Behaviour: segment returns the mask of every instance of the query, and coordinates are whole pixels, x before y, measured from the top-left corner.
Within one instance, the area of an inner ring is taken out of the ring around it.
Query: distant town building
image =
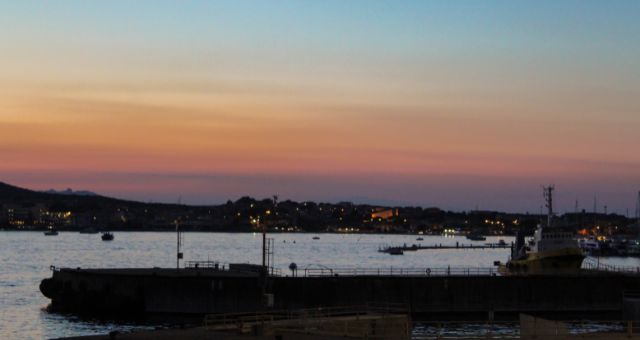
[[[393,218],[398,216],[398,209],[381,208],[377,208],[374,212],[371,213],[371,219],[388,219]]]

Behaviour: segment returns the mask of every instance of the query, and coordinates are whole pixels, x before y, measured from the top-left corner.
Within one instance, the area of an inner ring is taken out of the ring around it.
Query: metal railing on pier
[[[342,276],[495,276],[499,274],[495,267],[481,267],[461,268],[457,267],[435,268],[396,268],[392,267],[386,268],[339,268],[317,267],[309,267],[304,269],[304,276],[309,277]]]
[[[623,266],[619,266],[603,263],[596,259],[592,258],[588,258],[583,261],[582,266],[582,270],[587,270],[601,272],[611,272],[616,273],[627,274],[640,275],[640,267]]]
[[[304,277],[355,276],[417,276],[421,277],[464,276],[501,276],[505,275],[504,270],[500,270],[500,267],[439,267],[417,268],[387,267],[389,268],[334,268],[318,265],[312,265],[302,271]],[[531,276],[549,274],[576,276],[589,275],[597,275],[609,273],[614,273],[628,275],[640,275],[640,267],[627,267],[617,266],[600,263],[587,259],[580,270],[572,269],[550,269],[546,271],[526,272],[509,272],[508,276]]]
[[[257,271],[265,271],[264,267],[259,265],[245,264],[232,264],[234,265],[213,261],[208,260],[206,261],[185,261],[185,269],[200,269],[227,270],[233,270],[235,265],[235,270],[256,272]],[[271,267],[267,267],[266,272],[271,276],[282,276],[282,270],[279,268]]]
[[[272,276],[282,276],[282,270],[280,268],[270,267],[269,270],[269,275]]]
[[[212,261],[206,260],[208,261],[186,261],[185,264],[185,268],[192,269],[216,269],[225,270],[227,265],[219,262],[217,261]]]

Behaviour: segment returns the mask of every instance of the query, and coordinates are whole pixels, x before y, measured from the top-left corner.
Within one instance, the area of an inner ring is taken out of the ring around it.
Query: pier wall
[[[169,269],[131,271],[125,274],[117,272],[64,269],[56,271],[51,279],[43,280],[40,286],[42,293],[51,299],[53,310],[72,311],[90,314],[100,313],[120,315],[125,314],[162,313],[171,314],[202,314],[222,312],[237,312],[263,309],[263,280],[256,275],[242,276],[217,275],[220,273],[208,271],[192,271],[188,274],[184,271],[177,272]]]
[[[408,307],[414,315],[428,317],[446,314],[475,315],[485,319],[490,312],[494,315],[524,313],[546,315],[564,315],[568,317],[586,314],[608,316],[622,319],[623,301],[623,292],[639,288],[640,278],[630,277],[590,276],[579,277],[557,276],[502,277],[496,276],[450,277],[360,277],[282,278],[274,281],[273,288],[276,309],[306,308],[315,306],[338,305],[359,305],[373,302],[386,303],[400,303]]]
[[[43,280],[41,291],[52,300],[52,307],[72,311],[116,313],[168,313],[191,314],[247,312],[269,309],[298,309],[319,307],[364,305],[368,303],[403,304],[417,317],[436,318],[446,315],[452,317],[497,318],[502,315],[524,313],[539,315],[555,315],[565,318],[574,318],[584,315],[621,319],[626,318],[622,311],[630,309],[623,296],[640,288],[640,277],[607,274],[578,276],[439,276],[435,277],[389,276],[265,277],[260,275],[238,276],[199,270],[172,271],[168,269],[125,274],[121,273],[64,269],[55,271],[52,279]],[[264,294],[271,294],[273,303],[270,307]]]

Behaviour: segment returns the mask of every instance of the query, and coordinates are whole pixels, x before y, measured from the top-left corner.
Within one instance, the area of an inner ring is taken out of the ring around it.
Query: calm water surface
[[[41,280],[51,276],[50,266],[94,268],[139,267],[175,267],[175,251],[176,237],[174,233],[137,232],[117,232],[113,242],[102,242],[99,234],[81,234],[73,232],[62,232],[57,236],[45,236],[40,232],[6,232],[0,232],[0,339],[36,339],[108,333],[113,330],[121,331],[153,327],[145,324],[127,324],[81,319],[73,316],[50,313],[45,310],[50,301],[40,293],[38,286]],[[509,249],[469,250],[449,250],[405,252],[404,256],[391,256],[376,251],[382,245],[440,244],[447,245],[493,242],[503,239],[509,243],[514,239],[510,237],[488,237],[486,241],[473,242],[461,237],[424,236],[424,241],[416,241],[416,235],[303,234],[270,234],[275,240],[275,265],[287,274],[290,262],[296,262],[300,271],[308,266],[319,265],[330,267],[392,268],[429,267],[491,267],[495,260],[505,261],[509,254]],[[259,263],[261,259],[261,235],[248,233],[184,233],[185,260],[214,260],[226,263]],[[609,258],[600,261],[627,266],[640,266],[640,258]],[[319,236],[320,240],[313,240],[312,236]]]

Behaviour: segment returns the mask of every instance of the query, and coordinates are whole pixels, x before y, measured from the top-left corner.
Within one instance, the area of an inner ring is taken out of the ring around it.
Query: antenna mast
[[[640,227],[640,190],[638,193],[638,197],[636,205],[636,222],[638,227]]]
[[[543,187],[543,195],[545,199],[545,205],[547,208],[548,213],[547,214],[547,227],[551,227],[553,215],[553,193],[554,189],[555,189],[553,185],[551,185],[547,187]]]
[[[266,268],[266,230],[264,224],[263,225],[261,230],[262,232],[262,266]],[[259,229],[260,227],[260,216],[258,216],[257,219],[257,225]]]
[[[579,202],[576,198],[575,203],[574,214],[574,218],[575,226],[578,227],[580,226],[579,216],[578,212],[579,208]]]
[[[593,209],[593,227],[596,227],[597,223],[597,215],[596,217],[597,211],[597,198],[594,194]]]

